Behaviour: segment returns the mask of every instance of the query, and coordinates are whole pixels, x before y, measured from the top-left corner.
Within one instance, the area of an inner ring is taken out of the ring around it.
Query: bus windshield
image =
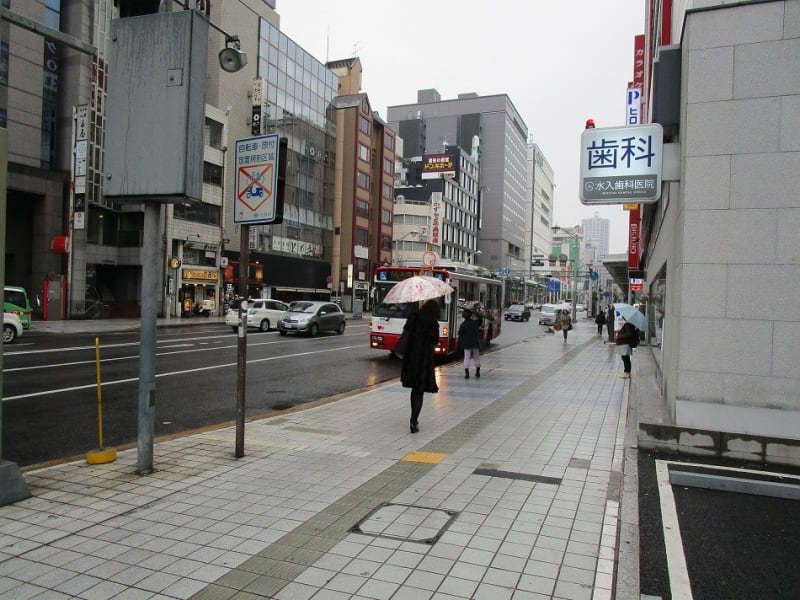
[[[398,304],[386,304],[382,302],[394,283],[387,284],[377,283],[374,289],[374,302],[372,312],[373,316],[388,318],[407,318],[420,306],[417,302]],[[450,304],[443,296],[439,301],[442,314],[441,319],[447,321],[449,313],[448,309]]]

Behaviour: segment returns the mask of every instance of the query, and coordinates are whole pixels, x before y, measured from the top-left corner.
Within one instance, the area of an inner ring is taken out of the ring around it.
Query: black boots
[[[410,433],[416,433],[419,431],[418,424],[412,421],[410,423]]]
[[[475,376],[476,378],[480,378],[480,367],[477,367],[476,369]]]
[[[465,373],[465,379],[468,379],[469,377],[469,369],[466,368],[464,369]]]

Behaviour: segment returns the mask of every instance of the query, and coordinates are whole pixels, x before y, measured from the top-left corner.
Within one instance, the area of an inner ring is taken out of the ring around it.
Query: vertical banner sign
[[[640,117],[638,123],[628,123],[631,124],[641,124],[647,122],[646,116],[647,99],[645,96],[645,34],[635,36],[634,45],[633,78],[632,83],[628,89],[638,89],[640,94],[639,101],[639,113]]]
[[[88,139],[88,105],[80,105],[74,108],[74,132],[73,165],[73,230],[85,230],[86,190],[86,171]]]
[[[440,233],[441,227],[442,193],[441,192],[433,192],[431,195],[431,234],[430,243],[438,247],[441,243]]]
[[[629,87],[626,96],[626,125],[638,125],[642,123],[641,106],[641,89],[639,88]]]
[[[252,83],[252,103],[251,126],[251,135],[257,136],[262,134],[263,130],[262,124],[264,117],[264,93],[263,95],[264,82],[263,78],[255,77]]]
[[[640,217],[641,219],[640,205],[636,205],[635,209],[629,211],[629,233],[628,256],[628,267],[631,269],[639,269],[639,260],[641,251],[640,244]]]

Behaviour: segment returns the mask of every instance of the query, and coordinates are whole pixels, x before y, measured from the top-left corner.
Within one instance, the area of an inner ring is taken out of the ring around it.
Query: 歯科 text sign
[[[629,127],[592,129],[584,130],[581,136],[581,151],[580,192],[581,202],[588,205],[634,203],[648,203],[657,201],[661,194],[661,182],[663,131],[660,124],[649,124]]]

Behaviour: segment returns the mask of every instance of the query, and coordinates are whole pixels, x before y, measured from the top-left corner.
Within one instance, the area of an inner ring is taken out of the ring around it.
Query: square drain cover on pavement
[[[405,541],[428,544],[434,544],[446,530],[459,514],[455,511],[394,503],[382,503],[374,509],[349,530],[350,532]]]

